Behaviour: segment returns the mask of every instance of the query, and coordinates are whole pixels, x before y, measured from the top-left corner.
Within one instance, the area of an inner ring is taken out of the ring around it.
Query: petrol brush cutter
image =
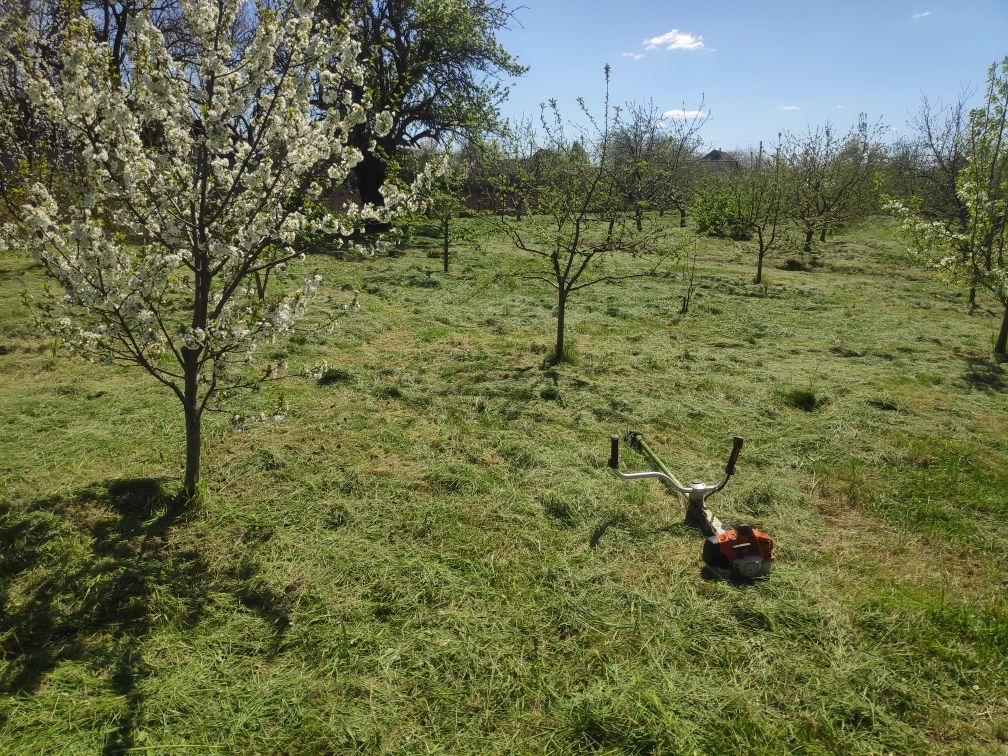
[[[687,497],[686,523],[699,529],[706,537],[703,550],[703,561],[712,572],[722,578],[734,578],[750,580],[769,574],[775,555],[773,540],[769,535],[747,524],[728,529],[705,504],[708,498],[724,488],[735,471],[735,465],[743,445],[742,437],[734,437],[732,450],[727,463],[723,479],[718,484],[709,484],[695,479],[688,487],[680,483],[651,449],[642,434],[630,430],[623,439],[650,460],[657,469],[652,471],[622,472],[619,468],[619,435],[612,435],[609,466],[620,478],[632,480],[656,477],[669,489]]]

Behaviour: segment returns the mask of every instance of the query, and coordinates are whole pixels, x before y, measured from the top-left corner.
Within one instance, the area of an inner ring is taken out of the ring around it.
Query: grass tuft
[[[806,412],[813,412],[828,403],[828,398],[819,395],[815,389],[811,388],[804,388],[792,387],[794,388],[780,389],[778,393],[781,399],[787,406]]]

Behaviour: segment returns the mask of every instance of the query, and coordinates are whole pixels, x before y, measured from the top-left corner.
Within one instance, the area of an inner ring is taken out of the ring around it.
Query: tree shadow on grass
[[[92,485],[69,496],[41,499],[20,510],[0,502],[0,695],[33,694],[59,665],[72,662],[108,679],[112,689],[124,698],[127,705],[105,747],[106,752],[119,753],[133,746],[133,730],[144,703],[139,684],[145,673],[141,649],[144,639],[162,624],[194,625],[206,604],[205,564],[199,552],[172,539],[171,530],[181,514],[175,498],[166,493],[161,482],[153,479],[127,479]]]
[[[1006,386],[1005,369],[992,358],[988,356],[982,356],[970,353],[954,348],[953,352],[968,365],[963,375],[963,380],[976,390],[987,392],[995,392],[1003,390]]]

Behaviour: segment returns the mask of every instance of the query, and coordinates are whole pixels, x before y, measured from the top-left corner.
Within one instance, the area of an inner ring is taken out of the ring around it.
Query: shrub
[[[733,194],[724,187],[713,187],[696,193],[692,210],[697,223],[697,231],[706,235],[742,241],[751,240],[751,234],[746,227],[742,209]]]

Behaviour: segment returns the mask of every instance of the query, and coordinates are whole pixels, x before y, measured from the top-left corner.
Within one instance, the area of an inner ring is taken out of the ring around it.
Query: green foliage
[[[318,11],[338,24],[348,18],[355,28],[355,36],[361,45],[360,57],[367,70],[366,85],[376,111],[387,110],[393,114],[393,126],[387,134],[373,139],[373,127],[355,130],[354,141],[365,157],[357,172],[358,186],[364,200],[377,201],[383,180],[395,172],[386,168],[399,151],[415,147],[420,135],[437,141],[463,136],[472,140],[497,126],[499,105],[509,96],[508,80],[521,76],[527,69],[497,38],[513,21],[513,10],[502,0],[453,0],[442,2],[427,0],[323,0]]]
[[[752,237],[745,220],[746,213],[735,193],[725,184],[715,184],[699,190],[695,193],[692,210],[698,233],[716,237],[727,238],[740,241],[749,241]]]

